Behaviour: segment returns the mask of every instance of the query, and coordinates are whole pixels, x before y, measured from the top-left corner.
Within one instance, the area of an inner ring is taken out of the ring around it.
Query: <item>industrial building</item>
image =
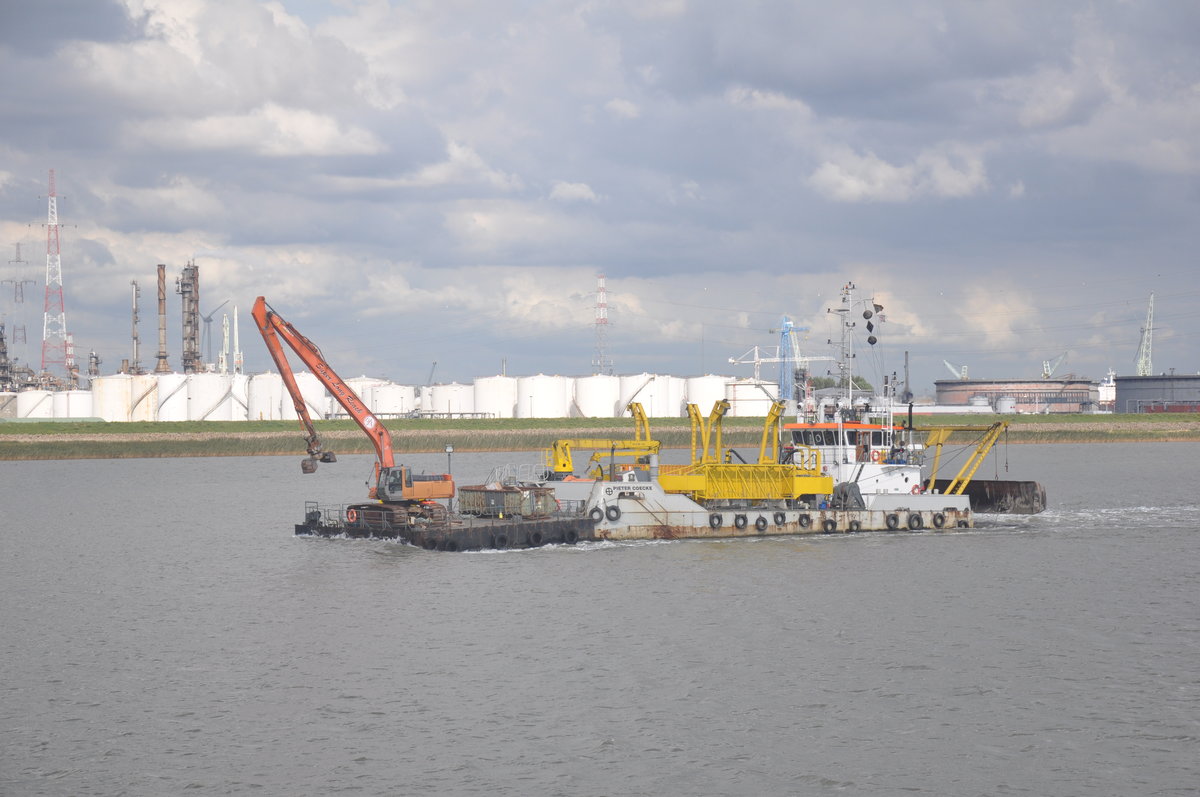
[[[936,403],[942,405],[989,406],[1000,413],[1075,413],[1096,411],[1099,401],[1099,386],[1095,381],[1069,377],[1044,379],[1000,379],[988,380],[964,379],[935,381]]]
[[[1155,376],[1119,376],[1115,377],[1116,393],[1114,412],[1121,413],[1166,412],[1200,412],[1200,374],[1180,374],[1168,373]]]

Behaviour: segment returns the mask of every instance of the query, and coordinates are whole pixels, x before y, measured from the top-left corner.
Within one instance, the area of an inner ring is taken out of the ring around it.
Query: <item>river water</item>
[[[442,555],[387,542],[294,538],[305,498],[335,502],[359,499],[371,459],[353,456],[302,477],[295,457],[0,463],[0,655],[0,795],[322,794],[657,795],[667,794],[1176,795],[1200,791],[1200,498],[1197,494],[1197,444],[1018,445],[997,451],[980,474],[1042,481],[1052,508],[1040,516],[984,519],[971,531],[591,545]],[[451,468],[460,483],[478,482],[495,462],[524,455],[455,455]],[[446,455],[406,456],[418,469],[446,470]]]

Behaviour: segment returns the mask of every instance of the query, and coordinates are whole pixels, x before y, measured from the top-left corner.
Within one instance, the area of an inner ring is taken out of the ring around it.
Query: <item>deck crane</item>
[[[324,449],[281,343],[286,342],[335,399],[349,414],[372,442],[376,455],[373,477],[369,485],[369,497],[381,503],[352,506],[347,512],[370,512],[373,521],[381,521],[394,525],[407,525],[418,518],[441,523],[448,517],[448,510],[435,499],[451,499],[455,493],[454,482],[449,474],[415,475],[404,465],[396,465],[390,432],[328,364],[317,346],[276,313],[260,295],[253,306],[252,315],[292,400],[305,436],[308,457],[300,462],[304,474],[314,473],[319,462],[336,463],[335,453]]]

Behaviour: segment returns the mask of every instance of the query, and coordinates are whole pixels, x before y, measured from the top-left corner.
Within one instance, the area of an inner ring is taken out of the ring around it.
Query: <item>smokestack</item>
[[[158,332],[159,343],[155,373],[167,373],[171,371],[167,361],[166,324],[166,284],[165,265],[160,263],[157,267],[158,291],[158,317],[159,321]]]

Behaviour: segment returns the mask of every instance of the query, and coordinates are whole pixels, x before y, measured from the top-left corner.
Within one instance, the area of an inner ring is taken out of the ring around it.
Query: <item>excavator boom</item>
[[[315,426],[282,346],[281,340],[291,348],[371,440],[381,467],[390,469],[395,464],[390,433],[354,392],[326,362],[318,347],[270,308],[261,296],[256,299],[252,314],[289,393],[306,436],[307,449],[310,457],[304,470],[311,473],[315,468],[315,461],[331,462],[336,460],[332,452],[323,451]]]

